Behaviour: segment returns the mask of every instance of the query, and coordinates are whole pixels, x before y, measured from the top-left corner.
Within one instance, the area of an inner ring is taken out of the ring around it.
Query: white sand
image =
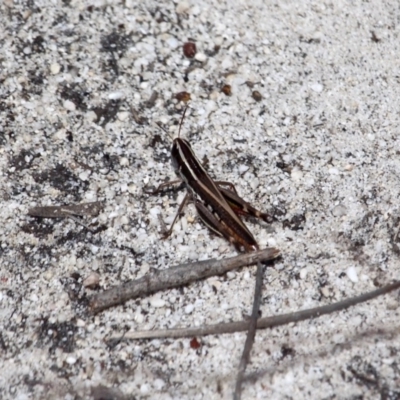
[[[235,183],[240,194],[259,208],[282,207],[287,213],[271,225],[247,223],[262,247],[273,245],[281,249],[283,257],[265,276],[262,314],[266,316],[325,304],[369,291],[398,277],[400,164],[399,159],[399,5],[397,1],[231,1],[133,2],[33,1],[30,6],[7,0],[0,4],[0,212],[0,399],[73,399],[105,396],[102,386],[112,388],[108,396],[117,399],[230,399],[245,334],[201,338],[202,348],[193,351],[189,339],[124,342],[110,349],[103,339],[127,330],[179,327],[243,319],[250,311],[255,268],[251,268],[138,300],[93,317],[85,316],[74,298],[85,293],[80,284],[94,272],[99,274],[102,289],[184,261],[235,255],[235,251],[224,239],[213,236],[196,218],[191,205],[169,239],[161,240],[158,213],[170,224],[184,193],[149,197],[141,191],[146,183],[156,185],[174,176],[169,157],[170,139],[154,124],[161,121],[176,136],[181,106],[173,97],[180,91],[190,92],[192,99],[182,132],[191,142],[201,161],[208,157],[211,175]],[[400,397],[398,295],[392,294],[338,314],[258,333],[248,371],[261,373],[244,388],[243,399],[311,399],[396,398]],[[95,223],[107,225],[107,230],[93,235],[71,220],[36,220],[25,215],[31,206],[73,204],[102,199],[107,205]],[[98,110],[111,101],[120,106],[109,122],[97,118]],[[190,37],[197,42],[196,62],[183,57],[182,46]],[[306,217],[299,230],[291,221],[297,214]],[[159,95],[150,109],[145,105],[155,90]],[[231,84],[231,97],[219,92],[224,84]],[[185,83],[185,70],[192,64],[196,66]],[[261,102],[252,99],[252,90],[261,92]]]

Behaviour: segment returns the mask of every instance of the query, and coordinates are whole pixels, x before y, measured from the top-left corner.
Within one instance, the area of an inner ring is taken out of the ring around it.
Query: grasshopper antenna
[[[186,105],[186,106],[183,113],[181,120],[179,125],[178,138],[180,138],[180,134],[183,122],[186,112],[188,108],[188,105]]]
[[[157,126],[167,134],[171,139],[172,141],[173,139],[173,138],[169,132],[162,126],[161,122],[156,122]]]
[[[181,127],[182,129],[183,122],[186,112],[188,108],[187,104],[186,106],[181,119],[179,125],[178,137],[180,137]],[[161,122],[156,122],[157,126],[162,130],[173,140],[175,140],[174,139],[168,131],[162,126]]]

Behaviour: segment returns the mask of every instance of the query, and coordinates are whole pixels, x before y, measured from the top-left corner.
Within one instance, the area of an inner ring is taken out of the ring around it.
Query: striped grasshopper
[[[243,215],[259,218],[267,222],[272,222],[273,218],[270,214],[261,212],[252,206],[238,195],[234,185],[228,182],[222,182],[214,181],[206,171],[197,158],[187,140],[180,138],[181,127],[187,108],[186,106],[180,123],[178,137],[174,139],[171,151],[172,163],[176,174],[182,179],[162,184],[153,191],[145,191],[149,194],[157,194],[165,187],[183,181],[188,191],[178,210],[169,230],[163,236],[168,237],[171,233],[175,223],[188,201],[192,201],[201,220],[215,233],[226,238],[240,252],[251,252],[260,249],[254,237],[239,216]],[[242,383],[246,366],[248,362],[251,348],[254,340],[261,296],[263,269],[261,263],[257,263],[256,281],[252,312],[249,324],[247,336],[239,367],[234,395],[234,399],[240,399]]]
[[[239,216],[243,215],[257,218],[269,223],[273,222],[273,218],[270,214],[259,211],[239,196],[234,185],[230,182],[220,181],[214,181],[205,170],[197,158],[187,140],[180,138],[181,125],[187,109],[185,108],[180,124],[178,137],[174,139],[171,151],[172,163],[176,173],[182,179],[161,184],[154,190],[144,190],[148,194],[156,194],[161,192],[164,188],[180,182],[184,183],[187,188],[188,192],[182,202],[168,231],[164,232],[164,238],[168,237],[172,232],[173,227],[185,206],[189,201],[193,202],[200,218],[206,226],[219,236],[224,236],[240,252],[248,252],[257,250],[258,246],[255,239]]]

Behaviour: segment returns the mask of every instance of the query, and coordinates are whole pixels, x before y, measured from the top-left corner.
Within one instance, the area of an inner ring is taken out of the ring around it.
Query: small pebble
[[[121,111],[123,112],[119,112],[117,115],[119,121],[125,121],[129,118],[130,114],[130,113],[126,111]]]
[[[134,318],[134,319],[138,324],[142,324],[144,321],[144,316],[141,314],[136,314]]]
[[[189,304],[185,307],[184,311],[186,314],[190,314],[192,313],[194,309],[194,305],[193,304]]]
[[[70,365],[71,365],[75,364],[77,360],[76,358],[72,356],[68,356],[66,359],[66,363]]]
[[[321,293],[324,297],[328,297],[330,296],[330,292],[328,287],[324,286],[326,287],[322,287],[320,291],[321,291]]]
[[[346,270],[346,273],[348,277],[353,283],[357,283],[358,281],[358,277],[356,269],[353,265]]]
[[[318,83],[311,85],[311,88],[314,92],[319,93],[323,91],[323,85]]]
[[[117,100],[122,98],[125,97],[124,93],[121,91],[115,91],[117,92],[113,92],[109,93],[108,98],[111,100]]]
[[[192,42],[186,42],[183,46],[183,52],[185,56],[186,57],[191,59],[192,58],[195,56],[197,51],[196,44]]]
[[[166,42],[169,46],[172,49],[176,49],[179,45],[179,44],[178,40],[174,37],[171,37],[167,39]]]
[[[150,391],[150,386],[147,384],[142,384],[140,387],[140,392],[145,395],[149,393]]]
[[[78,318],[76,321],[76,326],[79,327],[84,327],[86,326],[86,322],[82,319]]]
[[[161,379],[157,378],[159,379],[155,379],[153,383],[154,388],[159,391],[165,386],[165,382]]]
[[[79,174],[79,178],[83,181],[87,181],[89,178],[91,172],[88,170],[86,171],[84,171]]]
[[[99,250],[99,247],[94,245],[92,245],[90,249],[91,249],[92,254],[97,254]]]
[[[259,187],[260,181],[259,183],[259,179],[255,178],[250,181],[250,187],[253,189],[251,190],[255,190]]]
[[[56,63],[52,63],[50,66],[50,70],[51,74],[55,75],[59,73],[61,69],[61,68],[60,64]]]
[[[95,287],[99,285],[100,277],[100,276],[98,273],[92,272],[85,278],[83,282],[83,286],[87,288],[91,288]]]
[[[155,297],[150,300],[150,302],[151,306],[155,308],[161,308],[165,306],[165,300],[162,300],[164,299],[157,297]]]
[[[157,217],[158,215],[159,213],[160,215],[160,209],[158,207],[154,207],[150,209],[149,212],[152,216]]]
[[[186,1],[182,1],[177,4],[176,9],[175,9],[177,14],[182,14],[188,12],[189,8],[190,8],[190,4]]]
[[[261,96],[260,92],[256,91],[253,91],[252,94],[253,99],[258,102],[262,100],[262,94]]]
[[[341,204],[340,204],[336,206],[332,209],[332,215],[336,217],[340,217],[346,215],[347,213],[347,208]]]
[[[237,274],[233,271],[230,271],[226,273],[226,277],[228,280],[232,280],[235,279],[236,275]]]
[[[200,62],[203,63],[207,60],[207,56],[203,53],[198,53],[195,55],[195,59]]]
[[[175,95],[175,99],[179,100],[177,101],[188,102],[191,98],[191,97],[190,93],[183,91],[184,92],[180,92]]]
[[[291,173],[291,178],[295,181],[299,181],[303,176],[303,174],[301,170],[294,168]]]
[[[63,106],[66,110],[70,111],[74,111],[76,110],[76,106],[75,105],[72,101],[68,100],[65,100],[63,104]]]
[[[308,273],[306,268],[304,268],[300,270],[300,279],[304,280],[306,278],[307,274]]]
[[[36,302],[38,301],[38,297],[37,295],[33,293],[30,297],[30,298],[32,302]]]
[[[222,93],[223,93],[227,96],[231,96],[232,94],[232,90],[230,85],[226,84],[221,88]]]
[[[129,166],[129,159],[125,157],[121,157],[120,160],[120,165],[123,166]]]

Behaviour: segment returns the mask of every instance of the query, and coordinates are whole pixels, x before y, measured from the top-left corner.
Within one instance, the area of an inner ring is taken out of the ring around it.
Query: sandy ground
[[[400,68],[399,5],[397,1],[158,1],[2,1],[0,7],[0,262],[0,398],[5,399],[229,399],[245,337],[243,333],[199,338],[200,348],[194,349],[189,339],[171,340],[126,341],[110,347],[104,339],[127,331],[191,326],[243,319],[250,313],[255,267],[248,268],[137,300],[94,316],[85,313],[85,298],[99,290],[182,262],[235,255],[235,249],[224,240],[210,233],[198,219],[191,204],[168,240],[161,240],[160,216],[169,225],[185,191],[149,196],[142,192],[145,185],[156,185],[175,177],[170,161],[171,140],[155,123],[161,123],[174,137],[184,104],[175,97],[184,90],[192,96],[182,132],[214,178],[234,182],[241,196],[262,210],[277,210],[277,221],[272,224],[247,222],[261,247],[277,246],[283,255],[264,275],[262,316],[278,314],[329,303],[366,292],[398,278],[400,248],[399,75]],[[248,371],[255,378],[244,386],[243,399],[400,399],[398,293],[394,293],[337,314],[258,333]],[[27,216],[28,209],[34,206],[75,204],[97,200],[105,202],[100,216],[82,220],[92,227],[92,232],[72,219],[44,219]],[[184,56],[183,43],[196,42],[194,59]],[[94,289],[85,287],[88,278],[100,281]]]

